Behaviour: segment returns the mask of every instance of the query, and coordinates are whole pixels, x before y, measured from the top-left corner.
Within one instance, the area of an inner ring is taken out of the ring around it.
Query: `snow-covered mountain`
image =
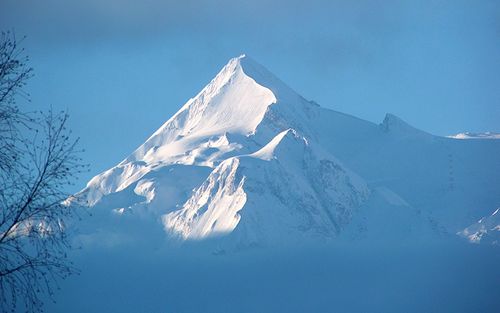
[[[496,245],[500,245],[500,208],[497,208],[491,215],[483,217],[478,222],[474,223],[457,234],[474,243],[478,243],[485,242],[490,243]]]
[[[456,233],[499,205],[500,140],[466,141],[434,136],[411,126],[396,116],[388,114],[380,125],[322,107],[300,96],[258,63],[243,55],[230,61],[204,89],[186,104],[128,157],[114,167],[96,176],[70,202],[112,214],[112,218],[118,221],[126,215],[153,220],[172,238],[198,240],[215,237],[245,244],[291,241],[304,239],[327,240],[339,237],[371,237],[394,238],[406,234],[419,237],[433,233]]]
[[[446,137],[457,139],[500,139],[500,133],[490,132],[479,133],[467,132],[462,132],[464,133],[460,133],[453,135],[448,136]]]

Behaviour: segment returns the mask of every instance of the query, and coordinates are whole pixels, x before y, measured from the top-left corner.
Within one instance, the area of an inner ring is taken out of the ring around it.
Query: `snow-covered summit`
[[[486,242],[496,245],[500,245],[500,208],[497,208],[491,215],[483,217],[476,222],[466,228],[457,234],[465,238],[469,241],[473,243],[477,243]]]
[[[453,135],[446,136],[449,138],[458,139],[500,139],[500,133],[490,132],[477,133],[471,132],[462,132],[464,133],[460,133]]]
[[[411,136],[429,136],[431,135],[412,126],[405,121],[399,117],[391,113],[387,113],[383,121],[380,125],[381,129],[386,132],[390,133],[394,133],[398,135]]]
[[[254,69],[258,66],[247,57],[242,56],[232,59],[200,93],[190,100],[171,118],[163,125],[141,146],[128,158],[123,162],[146,158],[152,159],[162,157],[161,152],[164,152],[164,156],[171,156],[172,150],[166,151],[157,151],[158,147],[165,147],[173,142],[182,141],[185,137],[192,138],[219,135],[226,133],[245,135],[252,133],[261,121],[268,107],[277,101],[275,95],[268,89],[256,83],[254,79],[245,73],[246,68]],[[270,74],[261,70],[256,72],[259,77],[269,76]]]
[[[295,130],[291,129],[287,129],[277,135],[267,144],[259,150],[251,154],[251,156],[262,159],[268,161],[277,158],[277,154],[278,146],[283,146],[282,142],[290,138],[294,141],[301,141],[305,144],[307,144],[307,140],[299,136]],[[290,147],[290,145],[287,146]]]
[[[492,141],[458,141],[434,136],[411,126],[394,115],[388,113],[383,123],[379,125],[342,113],[323,108],[299,95],[261,65],[247,56],[242,55],[229,61],[210,83],[184,105],[127,158],[114,167],[96,176],[69,202],[91,207],[98,211],[110,212],[112,220],[134,216],[153,220],[172,237],[187,240],[221,236],[244,244],[286,241],[299,238],[333,239],[350,227],[349,233],[364,232],[371,236],[370,228],[385,229],[388,235],[391,229],[415,229],[410,224],[430,224],[425,229],[433,228],[454,234],[470,222],[471,217],[484,216],[489,208],[499,206],[500,195],[494,191],[498,181],[500,145]],[[352,229],[352,216],[356,216],[356,230]],[[468,197],[464,190],[474,196]]]
[[[243,55],[229,61],[210,83],[197,95],[189,101],[128,157],[115,167],[97,176],[89,182],[85,192],[88,204],[93,205],[104,195],[123,190],[151,171],[169,164],[179,164],[214,167],[226,158],[237,154],[252,153],[259,149],[265,141],[274,137],[273,133],[294,126],[300,128],[300,122],[305,106],[311,105],[263,67],[247,56]],[[295,114],[299,118],[289,118]],[[271,109],[275,104],[276,108]]]

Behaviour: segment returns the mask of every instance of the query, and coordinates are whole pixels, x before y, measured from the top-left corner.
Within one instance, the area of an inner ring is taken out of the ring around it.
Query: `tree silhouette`
[[[68,234],[65,228],[65,221],[73,215],[73,211],[63,203],[68,198],[67,187],[84,168],[76,148],[78,141],[71,138],[71,133],[66,127],[68,116],[65,112],[23,112],[16,104],[16,99],[29,97],[23,90],[27,80],[32,76],[32,68],[27,65],[29,61],[13,32],[2,32],[0,39],[0,305],[1,311],[17,311],[21,309],[28,312],[42,312],[43,294],[52,296],[58,280],[66,277],[75,270],[67,258],[66,252],[69,247]]]

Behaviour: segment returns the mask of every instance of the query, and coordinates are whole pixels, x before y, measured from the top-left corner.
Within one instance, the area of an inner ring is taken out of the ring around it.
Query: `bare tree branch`
[[[76,270],[67,258],[66,252],[70,247],[65,220],[72,217],[74,213],[70,208],[64,205],[64,200],[68,198],[67,188],[84,169],[76,146],[79,139],[71,139],[71,133],[67,128],[68,113],[62,112],[54,113],[51,109],[47,112],[29,113],[21,112],[14,102],[17,96],[28,96],[22,90],[27,80],[32,74],[32,69],[26,65],[28,60],[12,33],[2,33],[0,40],[0,307],[2,312],[7,310],[16,311],[21,304],[27,312],[42,312],[42,294],[47,293],[51,296],[58,280],[66,277]]]

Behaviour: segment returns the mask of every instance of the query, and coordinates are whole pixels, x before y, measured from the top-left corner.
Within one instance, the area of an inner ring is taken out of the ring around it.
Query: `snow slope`
[[[477,243],[486,242],[496,245],[500,244],[500,208],[497,208],[491,215],[483,217],[478,221],[457,234],[464,237],[468,240],[473,243]]]
[[[500,139],[500,134],[491,132],[479,133],[463,132],[465,133],[460,133],[453,135],[447,136],[448,138],[461,139]]]
[[[365,183],[353,174],[344,169],[337,161],[327,155],[322,155],[302,137],[292,130],[285,130],[272,139],[267,145],[253,154],[229,158],[216,167],[207,179],[185,204],[182,209],[165,215],[163,221],[167,231],[185,238],[201,239],[211,235],[227,234],[235,231],[241,242],[248,243],[270,242],[279,238],[298,239],[302,236],[315,236],[319,238],[335,236],[349,221],[353,210],[367,198],[369,191]]]
[[[393,230],[422,238],[432,233],[455,233],[486,214],[491,207],[498,207],[500,199],[498,174],[500,170],[500,142],[492,140],[466,141],[434,136],[413,127],[394,115],[388,114],[380,125],[324,108],[303,98],[255,61],[243,55],[230,61],[198,95],[190,100],[143,144],[116,166],[96,176],[69,202],[113,213],[111,218],[117,223],[126,213],[152,220],[172,238],[180,240],[199,240],[215,237],[245,245],[299,240],[305,238],[318,241],[342,237],[361,238],[394,238]]]

